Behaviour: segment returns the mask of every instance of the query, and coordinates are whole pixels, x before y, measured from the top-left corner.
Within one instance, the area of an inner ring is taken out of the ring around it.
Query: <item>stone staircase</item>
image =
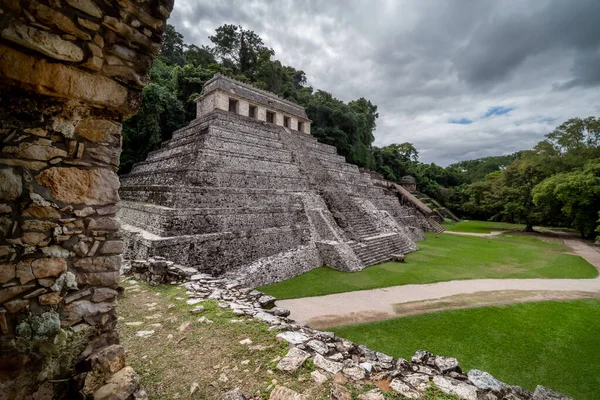
[[[439,233],[443,233],[445,230],[445,228],[434,218],[429,216],[428,221],[433,231],[434,232]]]
[[[379,264],[391,260],[395,254],[405,254],[413,251],[402,235],[393,233],[366,238],[360,242],[352,242],[350,245],[361,261],[367,266]]]

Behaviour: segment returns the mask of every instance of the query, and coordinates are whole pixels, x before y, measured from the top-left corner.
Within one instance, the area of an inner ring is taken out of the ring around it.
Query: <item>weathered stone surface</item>
[[[247,400],[247,398],[239,389],[236,389],[232,390],[222,394],[219,398],[219,400]]]
[[[434,384],[438,386],[440,390],[446,393],[458,396],[462,399],[467,400],[477,400],[477,391],[476,387],[461,381],[445,376],[438,375],[433,377]]]
[[[65,0],[69,5],[86,13],[92,16],[97,18],[101,18],[103,14],[99,7],[91,0]]]
[[[4,310],[0,309],[0,332],[2,332],[2,334],[6,334],[9,332],[8,323],[6,319],[6,310]]]
[[[96,147],[87,147],[86,150],[87,154],[92,158],[100,161],[110,165],[117,166],[119,165],[119,158],[122,151],[118,148],[106,146],[98,146]]]
[[[121,254],[123,250],[123,241],[119,240],[114,240],[110,241],[105,241],[100,251],[101,254]]]
[[[38,297],[40,305],[50,305],[59,304],[62,299],[62,295],[61,297],[60,292],[54,292],[50,293],[44,294]]]
[[[409,373],[402,376],[402,380],[407,383],[411,385],[411,386],[419,391],[425,391],[429,385],[429,380],[430,382],[429,376],[419,373]]]
[[[117,176],[113,171],[106,169],[100,169],[86,170],[74,168],[56,167],[52,167],[43,171],[36,176],[36,181],[41,185],[50,189],[52,196],[56,199],[67,203],[76,204],[101,205],[114,203],[119,200],[118,194],[119,182]]]
[[[65,61],[78,62],[83,60],[84,53],[77,45],[69,41],[63,39],[59,36],[21,23],[15,20],[11,25],[2,31],[2,37],[26,47],[56,59]]]
[[[485,390],[491,390],[496,392],[500,392],[506,385],[492,376],[492,375],[486,372],[474,369],[471,369],[467,374],[469,381],[475,386],[480,389]]]
[[[74,35],[80,39],[88,41],[92,38],[89,35],[78,28],[72,20],[63,14],[33,0],[30,4],[29,8],[37,19],[50,26],[55,26],[64,32]]]
[[[379,389],[374,389],[366,393],[359,395],[358,398],[360,400],[385,400],[384,396]]]
[[[288,331],[286,332],[282,332],[275,337],[279,340],[283,340],[289,343],[294,344],[300,344],[305,342],[309,340],[308,336],[305,335],[299,332]]]
[[[121,125],[109,120],[93,118],[87,118],[78,123],[75,128],[75,132],[80,136],[94,143],[104,143],[114,145],[119,143],[118,135],[121,133]]]
[[[100,25],[91,21],[87,19],[78,17],[77,20],[78,23],[85,28],[86,28],[92,31],[98,31],[98,30],[100,27]]]
[[[354,366],[352,367],[345,367],[342,369],[342,373],[351,380],[358,381],[365,379],[366,375],[366,373],[365,369],[359,366]]]
[[[42,219],[57,219],[61,217],[61,213],[52,207],[32,205],[26,209],[23,213],[24,216],[27,216]]]
[[[331,388],[330,395],[330,400],[352,400],[352,396],[349,390],[341,384],[337,383],[333,383]]]
[[[532,400],[574,400],[567,396],[563,395],[548,388],[540,385],[538,385],[535,390],[533,396]]]
[[[311,372],[311,376],[313,379],[317,384],[321,384],[325,383],[328,379],[328,377],[324,374],[317,370]]]
[[[107,382],[107,384],[98,389],[94,394],[94,400],[128,399],[139,387],[139,379],[132,367],[128,366],[123,368],[113,375]]]
[[[16,277],[16,266],[13,264],[0,264],[0,284],[6,283]],[[22,282],[20,283],[24,283],[26,282]]]
[[[94,230],[117,230],[121,227],[119,222],[116,218],[108,217],[103,217],[101,218],[93,219],[88,223],[88,228]]]
[[[326,344],[321,341],[317,340],[310,340],[306,345],[316,352],[322,355],[326,355],[330,350],[330,349]]]
[[[65,305],[64,310],[64,320],[69,326],[77,322],[78,322],[86,316],[92,316],[109,312],[116,307],[116,303],[112,302],[94,303],[87,300],[79,300]]]
[[[4,168],[0,170],[0,199],[5,200],[13,200],[17,198],[21,195],[22,191],[22,183],[21,176],[14,172],[12,168]]]
[[[116,290],[108,288],[95,288],[91,299],[94,302],[102,302],[111,301],[117,298],[118,293]]]
[[[0,76],[8,82],[17,82],[27,89],[36,90],[38,93],[79,100],[115,108],[121,110],[129,115],[132,111],[132,106],[129,102],[127,88],[109,78],[96,74],[89,73],[70,66],[37,58],[0,44]],[[34,169],[41,169],[46,165],[37,161],[36,165],[20,160],[15,160]],[[69,82],[69,85],[64,85],[63,82]],[[4,164],[9,160],[3,160]]]
[[[31,266],[32,271],[34,276],[39,279],[43,278],[52,277],[57,277],[63,272],[67,270],[67,264],[66,259],[62,258],[43,258],[32,261]]]
[[[455,358],[447,357],[436,356],[434,360],[434,365],[443,373],[447,373],[451,371],[459,370],[459,364],[457,360]]]
[[[85,273],[81,273],[77,274],[77,282],[79,285],[102,286],[115,289],[119,286],[119,271],[113,272],[103,272]]]
[[[25,308],[29,305],[29,301],[20,299],[15,299],[17,300],[12,300],[5,303],[4,302],[4,306],[10,313],[14,313],[19,311]]]
[[[415,399],[420,398],[420,394],[408,385],[408,384],[397,378],[396,378],[391,381],[390,386],[391,389],[399,393],[403,396],[407,398],[411,398]]]
[[[11,299],[17,295],[27,290],[31,289],[36,286],[35,285],[29,284],[26,285],[16,286],[7,287],[9,288],[0,289],[0,304],[1,304]]]
[[[90,370],[100,370],[105,373],[113,374],[120,370],[126,366],[125,351],[123,347],[119,345],[114,344],[102,348],[88,357],[86,363]]]
[[[294,347],[289,351],[285,357],[280,360],[277,366],[278,369],[289,373],[294,373],[297,369],[303,365],[306,360],[310,357],[310,354],[304,351]]]
[[[121,256],[115,255],[116,256],[91,257],[85,258],[75,261],[74,266],[80,269],[84,272],[109,272],[118,271],[120,267],[122,260]]]
[[[317,353],[314,358],[314,363],[317,367],[322,369],[330,373],[335,374],[341,371],[344,365],[341,363],[329,360]]]
[[[272,391],[270,395],[269,400],[307,400],[306,397],[290,389],[283,386],[276,386]]]

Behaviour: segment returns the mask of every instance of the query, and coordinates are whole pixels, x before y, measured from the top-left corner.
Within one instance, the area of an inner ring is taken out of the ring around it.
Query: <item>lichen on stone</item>
[[[50,288],[52,291],[56,291],[60,292],[65,291],[70,289],[74,289],[74,290],[78,289],[75,275],[68,271],[62,274],[58,277],[54,283]]]
[[[44,313],[38,316],[31,316],[16,326],[16,335],[24,338],[41,339],[52,339],[61,331],[59,314],[55,311],[52,310]]]

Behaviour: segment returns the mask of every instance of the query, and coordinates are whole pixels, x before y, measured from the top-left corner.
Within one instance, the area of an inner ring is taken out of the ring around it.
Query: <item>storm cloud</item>
[[[238,24],[259,34],[281,62],[305,71],[310,86],[330,92],[345,101],[365,97],[379,106],[375,145],[381,146],[393,143],[412,142],[420,152],[420,160],[444,165],[461,160],[508,153],[532,147],[557,125],[569,118],[600,114],[600,2],[596,0],[564,1],[560,0],[498,1],[461,0],[367,1],[330,0],[284,1],[254,0],[224,1],[176,0],[170,22],[183,34],[187,43],[210,44],[208,37],[223,23]]]

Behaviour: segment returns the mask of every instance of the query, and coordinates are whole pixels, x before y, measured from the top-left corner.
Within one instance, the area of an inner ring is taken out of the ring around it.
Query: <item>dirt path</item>
[[[421,302],[461,295],[489,292],[507,291],[513,293],[524,291],[535,292],[534,296],[513,295],[513,299],[503,299],[501,304],[506,304],[525,301],[538,301],[544,299],[557,299],[557,292],[565,292],[562,297],[574,298],[596,296],[600,296],[600,277],[592,279],[487,279],[463,280],[416,285],[406,285],[384,288],[278,301],[276,305],[291,310],[291,318],[309,325],[313,323],[321,327],[347,324],[355,322],[378,320],[395,317],[403,313],[397,314],[399,303]],[[600,270],[600,252],[581,240],[564,238],[564,242],[578,255]],[[483,304],[493,304],[484,302],[468,304],[472,307]],[[454,308],[451,304],[448,308]],[[421,310],[425,312],[432,310]]]
[[[495,236],[502,234],[508,231],[492,231],[489,233],[483,233],[465,232],[445,231],[442,233],[446,234],[450,234],[462,236],[488,237]]]

